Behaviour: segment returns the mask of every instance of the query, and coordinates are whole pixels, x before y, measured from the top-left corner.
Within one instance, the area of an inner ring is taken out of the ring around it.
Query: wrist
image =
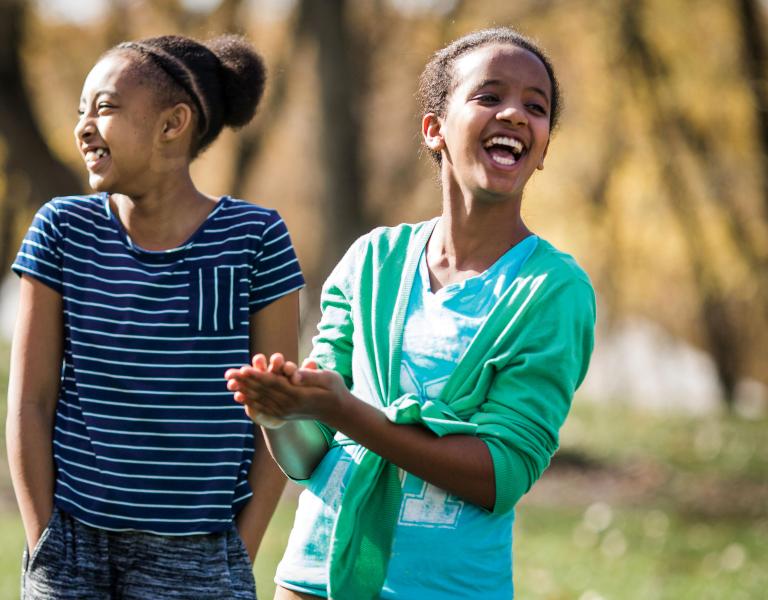
[[[346,421],[354,410],[356,405],[359,401],[348,389],[344,388],[336,393],[330,395],[328,401],[323,403],[321,413],[315,418],[322,422],[337,430],[342,430]]]

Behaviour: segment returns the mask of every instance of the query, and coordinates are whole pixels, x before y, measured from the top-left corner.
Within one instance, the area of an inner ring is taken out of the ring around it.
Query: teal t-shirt
[[[402,470],[403,496],[385,582],[381,592],[381,599],[419,598],[425,600],[467,599],[508,600],[512,597],[512,530],[514,511],[497,515],[458,498]],[[413,393],[422,401],[436,398],[488,313],[518,274],[520,268],[536,247],[539,238],[530,236],[508,251],[482,274],[431,292],[425,257],[421,258],[409,301],[404,327],[400,381],[400,394]],[[276,582],[290,589],[326,597],[328,575],[327,557],[332,533],[345,487],[353,471],[360,446],[352,444],[333,447],[317,467],[300,498],[295,521],[284,557],[277,570]]]

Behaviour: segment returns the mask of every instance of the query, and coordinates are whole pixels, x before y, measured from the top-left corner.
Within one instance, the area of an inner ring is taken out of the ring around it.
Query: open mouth
[[[98,148],[89,150],[84,154],[84,158],[86,163],[87,168],[92,169],[96,168],[98,165],[104,161],[104,159],[110,155],[109,150],[105,148]]]
[[[493,161],[498,164],[504,166],[510,166],[515,164],[525,152],[525,148],[522,142],[514,138],[503,136],[494,136],[486,141],[483,146]]]

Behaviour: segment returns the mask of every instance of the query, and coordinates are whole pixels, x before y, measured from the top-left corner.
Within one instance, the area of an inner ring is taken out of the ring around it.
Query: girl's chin
[[[524,184],[520,186],[520,182],[516,180],[512,180],[508,177],[488,177],[480,187],[484,193],[480,195],[489,198],[494,201],[503,201],[510,198],[516,198],[521,195]]]
[[[99,175],[91,174],[89,177],[89,184],[92,189],[97,192],[102,192],[109,191],[108,186],[106,181],[103,177]]]

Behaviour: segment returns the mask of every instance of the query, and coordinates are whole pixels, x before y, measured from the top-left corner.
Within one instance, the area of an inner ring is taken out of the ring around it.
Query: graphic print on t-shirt
[[[463,501],[445,491],[414,476],[406,473],[403,483],[403,498],[398,523],[405,526],[440,527],[455,528],[464,505]],[[415,374],[417,368],[404,355],[401,366],[401,389],[411,391],[416,394],[422,399],[438,397],[449,378],[450,374],[445,374],[430,380],[419,379]]]

